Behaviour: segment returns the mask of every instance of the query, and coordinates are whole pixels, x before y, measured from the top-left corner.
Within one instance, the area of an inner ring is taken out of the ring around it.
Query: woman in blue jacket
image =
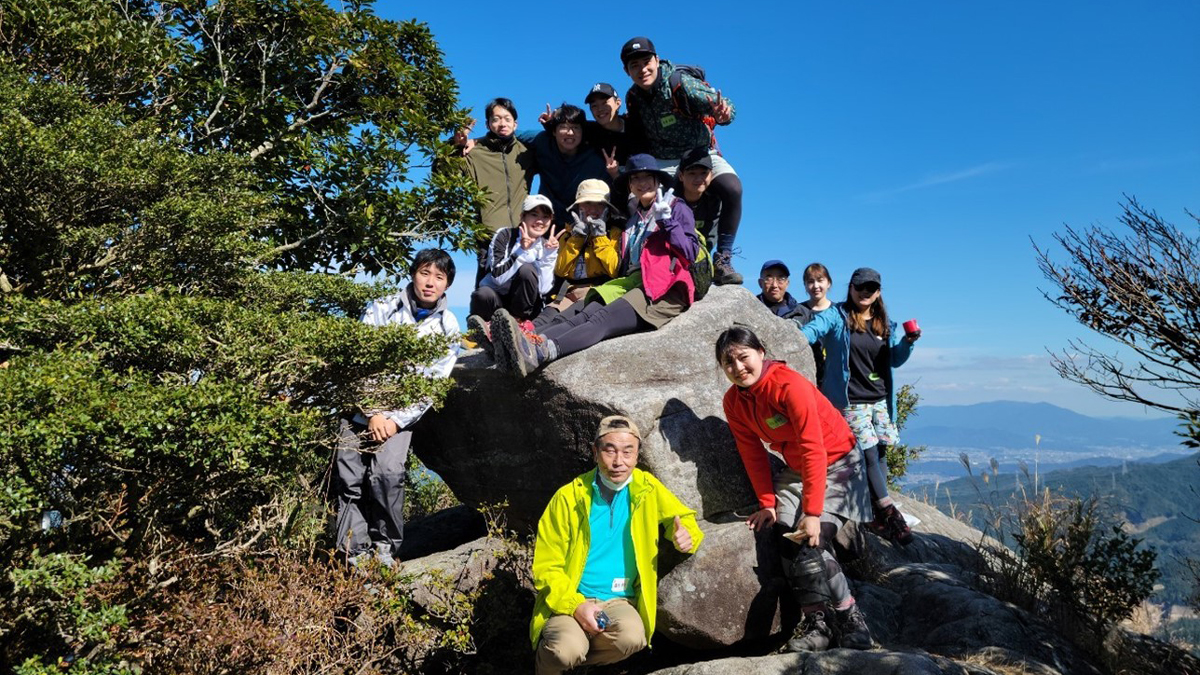
[[[920,333],[904,335],[898,332],[896,323],[889,321],[881,295],[881,280],[878,272],[869,268],[859,268],[852,274],[845,302],[835,304],[836,311],[823,311],[806,324],[796,323],[811,345],[821,341],[826,353],[826,367],[821,391],[841,411],[854,433],[863,452],[868,482],[875,508],[875,520],[867,526],[873,531],[905,545],[912,541],[911,531],[888,494],[884,454],[887,446],[897,444],[899,439],[895,424],[895,391],[893,370],[906,362]]]

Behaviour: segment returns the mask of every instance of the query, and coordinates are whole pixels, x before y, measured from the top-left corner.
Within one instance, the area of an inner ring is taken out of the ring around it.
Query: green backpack
[[[699,240],[699,249],[695,259],[688,267],[694,286],[694,301],[699,301],[706,295],[712,285],[713,273],[713,264],[704,235],[697,232],[697,236]]]

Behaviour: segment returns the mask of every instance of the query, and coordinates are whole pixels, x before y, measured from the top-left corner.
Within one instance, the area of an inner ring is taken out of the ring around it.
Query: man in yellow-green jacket
[[[695,512],[682,504],[656,477],[635,468],[642,437],[636,425],[625,416],[613,415],[601,420],[592,448],[597,468],[580,476],[557,491],[539,520],[533,566],[533,581],[538,594],[530,629],[538,675],[556,674],[581,665],[597,665],[617,662],[646,647],[654,630],[656,611],[658,541],[663,527],[677,549],[688,554],[695,551],[704,537],[696,522]]]

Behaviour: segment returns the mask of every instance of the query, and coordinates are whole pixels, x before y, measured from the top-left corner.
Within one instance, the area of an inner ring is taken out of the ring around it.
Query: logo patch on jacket
[[[676,117],[672,114],[668,114],[660,118],[660,123],[661,127],[665,128],[674,125],[677,121]]]
[[[783,414],[777,414],[765,420],[766,425],[771,429],[777,429],[787,424],[789,420]]]

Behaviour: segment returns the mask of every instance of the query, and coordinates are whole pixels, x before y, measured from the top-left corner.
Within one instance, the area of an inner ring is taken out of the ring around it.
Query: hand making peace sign
[[[728,102],[722,99],[721,91],[717,89],[717,97],[715,101],[709,96],[708,101],[712,106],[714,118],[718,124],[726,124],[730,122],[732,118],[732,110]]]
[[[554,225],[552,224],[547,234],[545,248],[547,250],[556,250],[559,246],[558,238],[566,231],[565,227],[557,231]]]
[[[601,151],[605,161],[605,168],[611,178],[617,178],[619,174],[619,165],[616,158],[616,147],[614,147],[610,153],[601,149]]]

